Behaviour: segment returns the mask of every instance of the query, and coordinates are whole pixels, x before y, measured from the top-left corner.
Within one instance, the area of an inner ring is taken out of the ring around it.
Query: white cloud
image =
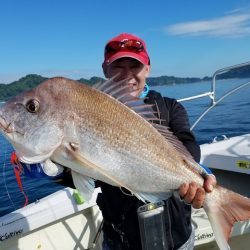
[[[176,35],[199,36],[222,36],[233,37],[246,36],[250,34],[250,14],[233,14],[235,15],[230,15],[219,18],[208,20],[202,20],[182,23],[178,23],[167,27],[165,29],[166,32],[172,35]]]

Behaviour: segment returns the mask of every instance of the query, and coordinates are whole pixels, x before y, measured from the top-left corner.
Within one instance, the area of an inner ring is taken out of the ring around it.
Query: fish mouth
[[[12,133],[14,132],[14,130],[13,126],[11,122],[8,123],[5,119],[4,117],[0,116],[0,129],[5,133],[9,133],[7,134]]]

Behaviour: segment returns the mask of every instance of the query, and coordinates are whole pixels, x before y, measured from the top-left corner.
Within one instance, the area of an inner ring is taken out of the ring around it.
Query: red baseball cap
[[[108,65],[115,61],[116,60],[121,58],[128,57],[133,58],[139,61],[143,64],[145,65],[149,65],[150,64],[150,60],[146,49],[146,45],[144,41],[140,38],[131,34],[125,33],[121,33],[121,34],[113,38],[106,44],[104,54],[104,63]]]

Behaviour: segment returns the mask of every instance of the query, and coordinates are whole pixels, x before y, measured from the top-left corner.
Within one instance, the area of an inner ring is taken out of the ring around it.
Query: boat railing
[[[189,101],[201,98],[208,97],[209,97],[211,101],[210,105],[198,118],[193,124],[190,129],[193,130],[195,126],[199,123],[204,116],[219,103],[225,99],[227,97],[231,95],[237,91],[249,85],[250,85],[250,83],[249,78],[246,82],[242,83],[238,86],[228,91],[221,97],[217,100],[216,99],[216,79],[219,75],[224,74],[230,71],[231,70],[237,69],[250,65],[250,61],[244,63],[231,66],[217,70],[213,75],[211,83],[211,91],[202,93],[200,94],[185,98],[179,99],[177,100],[180,102]]]

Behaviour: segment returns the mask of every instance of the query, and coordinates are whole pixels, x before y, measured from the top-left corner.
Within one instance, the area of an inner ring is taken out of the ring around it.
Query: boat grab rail
[[[178,102],[181,102],[188,101],[200,98],[207,97],[207,96],[211,99],[211,103],[209,107],[201,114],[191,127],[191,130],[195,129],[194,128],[207,113],[212,109],[219,103],[223,100],[230,95],[243,88],[249,85],[250,85],[250,81],[243,83],[239,86],[232,89],[225,93],[222,97],[217,100],[216,99],[216,77],[233,69],[235,69],[249,65],[250,65],[250,61],[247,62],[231,66],[217,70],[213,75],[212,81],[211,84],[211,90],[210,92],[206,92],[201,94],[185,98],[179,99],[178,98]]]

